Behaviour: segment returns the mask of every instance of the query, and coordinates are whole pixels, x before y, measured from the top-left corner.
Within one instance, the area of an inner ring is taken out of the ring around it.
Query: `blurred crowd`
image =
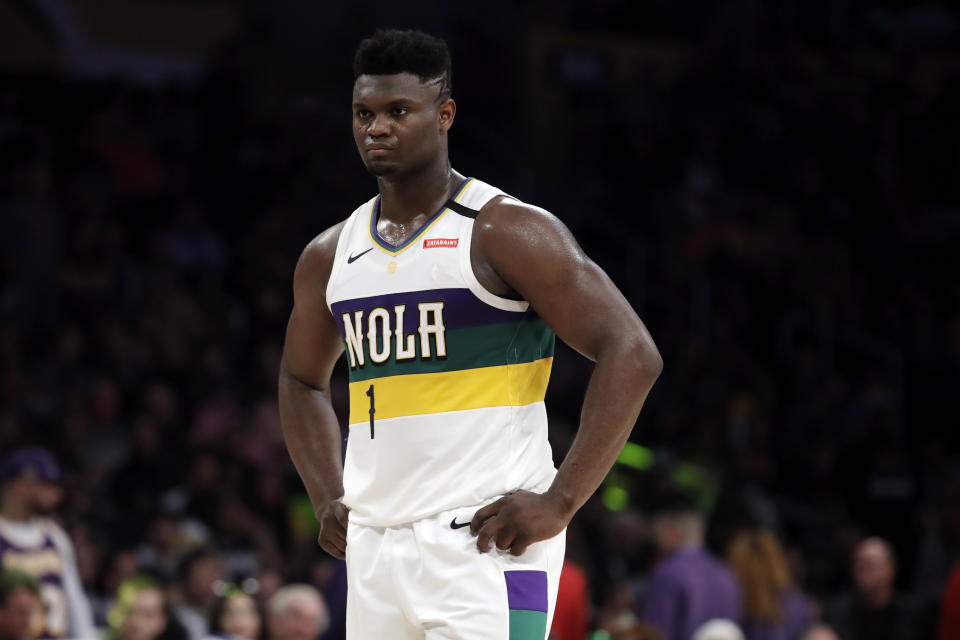
[[[960,456],[950,401],[960,369],[960,286],[955,248],[959,232],[960,40],[941,37],[955,15],[935,5],[911,9],[867,3],[721,3],[723,7],[615,2],[561,3],[547,12],[494,1],[487,24],[451,6],[429,18],[452,46],[458,116],[450,143],[454,167],[556,213],[635,304],[667,364],[631,439],[650,454],[643,464],[622,464],[571,525],[555,638],[721,638],[830,640],[953,637],[960,578],[949,573],[960,558]],[[200,83],[143,87],[125,80],[84,82],[52,74],[5,71],[0,79],[0,453],[43,446],[57,465],[58,479],[19,473],[30,464],[13,464],[4,479],[4,496],[19,494],[33,515],[53,515],[68,540],[93,627],[126,640],[224,638],[343,638],[344,566],[316,547],[316,520],[281,441],[275,388],[294,265],[305,243],[371,196],[376,187],[356,157],[347,122],[351,47],[377,24],[375,16],[350,15],[323,44],[325,63],[284,76],[304,49],[282,50],[290,23],[249,29],[216,56]],[[590,363],[559,347],[547,401],[557,463],[572,439]],[[3,556],[0,640],[8,637],[45,588],[25,573],[10,572]],[[700,609],[702,585],[684,576],[714,574],[728,610]],[[344,416],[346,389],[339,371],[334,404]],[[660,502],[673,491],[687,499]]]

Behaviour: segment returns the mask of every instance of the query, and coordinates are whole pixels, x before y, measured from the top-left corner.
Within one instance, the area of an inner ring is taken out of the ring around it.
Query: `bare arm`
[[[621,451],[635,423],[647,395],[662,369],[662,361],[651,337],[634,310],[606,274],[585,255],[567,228],[557,218],[542,210],[506,198],[485,208],[478,218],[474,236],[476,261],[489,269],[478,269],[499,293],[514,292],[525,298],[561,339],[596,364],[588,384],[577,435],[549,490],[543,496],[520,491],[478,511],[470,528],[478,534],[478,547],[486,551],[491,540],[519,555],[532,542],[557,535],[599,486]]]
[[[278,392],[281,423],[286,446],[308,494],[321,526],[320,545],[335,557],[344,557],[347,510],[338,499],[343,495],[340,427],[330,400],[330,382],[332,370],[343,349],[338,329],[326,305],[325,294],[342,223],[329,229],[313,240],[301,254],[294,275],[294,307],[288,322],[279,376]]]

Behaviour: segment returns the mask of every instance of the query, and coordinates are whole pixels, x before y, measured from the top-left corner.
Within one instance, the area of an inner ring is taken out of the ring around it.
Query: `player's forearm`
[[[343,495],[342,478],[341,438],[339,423],[330,400],[329,390],[315,389],[293,377],[281,367],[278,389],[280,415],[283,435],[287,449],[317,513],[330,501]]]
[[[612,344],[599,355],[585,395],[578,432],[548,492],[557,499],[570,517],[584,504],[599,486],[619,455],[630,434],[650,390],[662,370],[662,360],[652,342],[642,340],[628,345]]]

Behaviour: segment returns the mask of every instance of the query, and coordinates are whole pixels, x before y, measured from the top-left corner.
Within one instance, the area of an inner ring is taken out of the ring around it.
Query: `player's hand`
[[[501,550],[509,549],[511,554],[519,556],[524,553],[530,544],[556,536],[566,527],[570,519],[557,501],[547,494],[539,494],[519,489],[476,511],[470,525],[471,533],[477,536],[477,547],[482,552],[489,551],[491,541]]]
[[[349,510],[339,498],[329,501],[319,515],[320,531],[318,538],[319,545],[329,554],[339,559],[345,559],[346,537]]]

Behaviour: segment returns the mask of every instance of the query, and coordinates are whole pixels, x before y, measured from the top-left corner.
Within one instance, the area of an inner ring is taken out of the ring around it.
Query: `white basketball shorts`
[[[468,522],[482,505],[454,509],[411,523],[393,527],[373,527],[349,523],[346,556],[348,583],[346,640],[545,640],[553,616],[565,548],[565,531],[553,538],[530,545],[522,556],[514,556],[491,545],[491,551],[480,553],[468,526],[456,526]]]

